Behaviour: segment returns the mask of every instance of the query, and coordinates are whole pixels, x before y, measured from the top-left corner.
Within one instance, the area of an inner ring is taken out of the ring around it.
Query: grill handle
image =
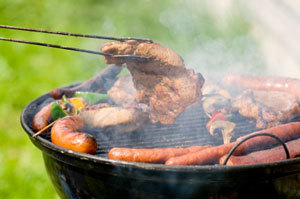
[[[283,147],[285,151],[286,155],[286,159],[289,159],[290,157],[290,155],[288,149],[286,145],[279,137],[269,133],[259,133],[251,135],[250,135],[241,140],[231,149],[226,158],[223,164],[225,166],[227,163],[229,159],[237,148],[243,143],[248,140],[254,137],[263,136],[268,136],[273,138],[277,140]]]

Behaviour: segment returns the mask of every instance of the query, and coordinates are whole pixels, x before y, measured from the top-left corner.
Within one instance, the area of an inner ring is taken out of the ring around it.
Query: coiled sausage
[[[91,135],[82,131],[84,126],[84,123],[82,119],[78,116],[66,116],[68,117],[61,118],[55,123],[51,130],[51,139],[53,143],[59,146],[72,150],[79,152],[91,154],[95,154],[97,149],[97,143],[95,138]]]

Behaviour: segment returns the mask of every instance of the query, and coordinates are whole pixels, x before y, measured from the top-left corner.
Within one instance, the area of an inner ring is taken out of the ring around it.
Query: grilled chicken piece
[[[275,91],[271,91],[247,90],[239,96],[237,98],[232,104],[233,110],[238,111],[242,116],[254,118],[258,121],[256,124],[257,128],[268,128],[279,125],[282,122],[286,122],[296,117],[299,113],[300,109],[295,96],[285,92]]]
[[[97,128],[113,128],[117,132],[125,132],[134,131],[143,128],[149,119],[148,114],[138,109],[134,108],[112,107],[107,104],[102,105],[94,105],[83,108],[80,112],[79,117],[83,119],[83,121],[88,127]]]
[[[150,106],[150,118],[153,123],[158,122],[158,121],[163,124],[172,124],[177,116],[188,106],[200,99],[202,95],[200,90],[204,82],[204,80],[201,75],[196,75],[193,70],[187,70],[181,57],[173,51],[156,43],[149,43],[134,41],[128,41],[117,43],[112,42],[106,44],[101,48],[102,52],[117,55],[133,55],[146,56],[151,58],[151,61],[143,62],[124,60],[112,57],[105,57],[107,64],[113,63],[119,65],[126,63],[127,67],[132,75],[134,86],[136,89],[136,101],[139,103],[144,103]]]

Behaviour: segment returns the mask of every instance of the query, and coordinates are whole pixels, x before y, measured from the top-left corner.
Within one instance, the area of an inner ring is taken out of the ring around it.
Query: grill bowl
[[[46,169],[51,180],[57,192],[61,198],[141,198],[145,199],[150,198],[162,199],[173,198],[281,198],[300,198],[300,158],[291,159],[277,162],[251,165],[231,166],[207,165],[209,166],[167,166],[159,164],[154,164],[136,163],[112,160],[106,157],[105,152],[94,155],[85,154],[72,151],[58,146],[54,144],[45,136],[31,137],[34,133],[31,126],[32,118],[39,108],[40,104],[51,98],[48,93],[34,100],[25,107],[21,116],[21,124],[33,144],[42,151]]]

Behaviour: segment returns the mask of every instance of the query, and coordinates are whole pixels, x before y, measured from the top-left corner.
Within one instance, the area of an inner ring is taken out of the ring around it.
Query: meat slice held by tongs
[[[126,64],[133,77],[134,85],[137,91],[137,102],[145,103],[150,106],[150,117],[153,122],[160,122],[163,124],[169,124],[173,123],[175,119],[186,107],[195,102],[201,97],[201,88],[204,81],[201,75],[197,75],[191,70],[187,70],[181,57],[173,51],[156,43],[149,39],[127,38],[108,37],[102,36],[62,32],[58,31],[52,31],[1,25],[0,28],[54,34],[98,39],[102,39],[120,41],[120,43],[113,42],[105,44],[102,48],[102,52],[99,52],[76,48],[44,43],[5,38],[0,37],[1,40],[50,47],[101,55],[105,56],[107,63],[111,63],[119,65]],[[52,93],[55,98],[59,98],[66,92],[59,90]],[[71,89],[70,96],[74,92]]]
[[[113,42],[105,44],[101,47],[102,52],[117,55],[113,57],[109,56],[105,56],[107,64],[114,64],[119,65],[126,64],[132,76],[134,85],[136,89],[136,98],[137,102],[148,104],[150,108],[150,117],[152,122],[159,122],[163,124],[172,124],[177,116],[188,106],[200,99],[202,95],[201,90],[204,80],[201,75],[195,74],[193,70],[186,69],[182,58],[178,54],[171,50],[156,43],[143,42],[134,40],[129,40],[129,41],[117,43]],[[151,58],[147,61],[143,60],[124,60],[116,58],[119,55],[130,55],[147,57]]]

